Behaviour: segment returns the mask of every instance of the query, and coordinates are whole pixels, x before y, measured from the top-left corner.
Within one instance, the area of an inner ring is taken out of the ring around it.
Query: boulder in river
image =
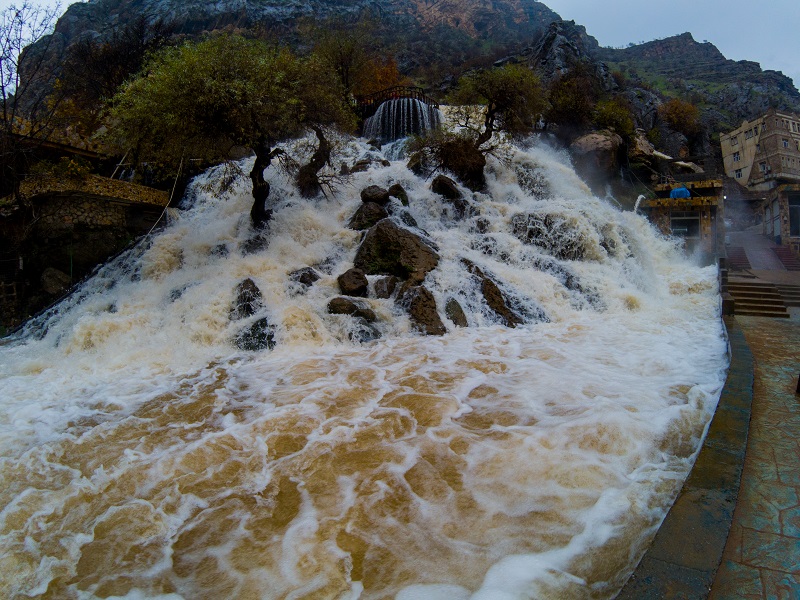
[[[388,213],[384,207],[374,202],[364,202],[359,207],[350,220],[348,224],[348,228],[359,231],[366,230],[373,226],[382,219],[388,217]]]
[[[235,338],[234,343],[239,349],[253,352],[273,349],[276,345],[273,329],[266,318],[257,319],[251,326],[245,328],[239,332]]]
[[[252,316],[263,307],[262,294],[260,290],[251,278],[247,278],[238,284],[235,290],[235,298],[230,313],[230,319],[233,321],[243,319]]]
[[[362,301],[358,301],[350,298],[340,297],[336,297],[331,300],[328,305],[328,310],[329,314],[349,315],[364,319],[365,322],[371,323],[377,320],[375,312],[371,309]]]
[[[447,333],[447,330],[439,316],[434,296],[428,289],[423,286],[407,286],[403,291],[400,301],[401,305],[406,307],[413,326],[417,330],[427,335],[443,335]]]
[[[475,276],[480,280],[482,294],[489,307],[501,320],[505,326],[513,328],[520,324],[524,323],[524,319],[510,307],[507,299],[495,281],[481,270],[477,265],[466,259],[462,259],[462,262],[470,273]]]
[[[359,268],[351,268],[336,279],[343,294],[348,296],[367,297],[368,281],[363,270]]]
[[[371,185],[361,191],[361,199],[363,203],[374,203],[383,206],[390,202],[390,194],[387,190],[376,185]]]

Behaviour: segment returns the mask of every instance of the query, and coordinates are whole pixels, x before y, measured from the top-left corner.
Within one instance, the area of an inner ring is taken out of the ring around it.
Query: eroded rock
[[[404,188],[398,182],[389,187],[388,192],[391,197],[395,197],[400,201],[403,206],[409,206],[409,200],[408,195]]]
[[[452,206],[454,216],[460,220],[472,212],[472,208],[459,189],[453,180],[443,175],[439,175],[432,180],[431,190],[441,196],[448,204]]]
[[[250,326],[245,328],[238,333],[234,340],[235,345],[241,350],[250,351],[254,351],[272,350],[276,344],[274,336],[274,329],[269,323],[266,317],[257,320]]]
[[[340,297],[336,297],[331,300],[328,305],[328,310],[329,314],[349,315],[363,319],[367,323],[375,322],[377,319],[376,313],[364,303],[350,298]]]
[[[462,262],[470,273],[474,275],[480,280],[481,288],[481,292],[489,307],[501,320],[505,326],[512,328],[524,323],[524,319],[511,308],[508,300],[494,280],[483,272],[477,265],[466,259],[462,259]]]
[[[387,190],[376,185],[371,185],[360,192],[361,199],[363,203],[374,203],[383,206],[390,202],[390,194]]]
[[[387,276],[376,281],[374,287],[376,298],[386,299],[390,298],[394,292],[400,280],[395,276]]]
[[[447,330],[439,316],[434,296],[428,289],[423,286],[408,286],[404,290],[400,301],[401,305],[407,308],[410,319],[414,328],[418,331],[427,335],[443,335],[447,333]]]
[[[454,298],[450,297],[445,304],[445,315],[458,327],[468,327],[468,321],[465,313],[459,302]]]

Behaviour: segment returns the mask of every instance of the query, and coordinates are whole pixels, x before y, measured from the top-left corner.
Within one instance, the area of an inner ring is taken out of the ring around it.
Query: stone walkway
[[[795,308],[790,321],[758,317],[736,317],[754,357],[755,365],[753,402],[748,444],[739,496],[722,562],[710,595],[711,600],[764,599],[797,600],[800,596],[800,437],[800,396],[795,394],[800,368],[800,316]]]

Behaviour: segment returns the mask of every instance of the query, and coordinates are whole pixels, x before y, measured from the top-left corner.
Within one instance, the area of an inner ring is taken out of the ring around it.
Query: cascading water
[[[432,107],[418,99],[408,98],[386,100],[378,108],[374,115],[365,120],[363,129],[365,138],[379,140],[384,143],[394,141],[413,134],[418,134],[438,128],[441,124],[441,113],[438,108]]]
[[[460,599],[519,598],[612,598],[650,540],[690,467],[721,388],[726,362],[714,269],[689,265],[672,242],[655,234],[643,218],[595,198],[554,150],[510,150],[509,161],[491,163],[487,193],[467,194],[473,209],[462,219],[399,161],[358,174],[333,197],[307,202],[278,171],[267,170],[278,205],[265,243],[254,245],[247,217],[252,200],[246,178],[223,195],[214,194],[215,169],[194,182],[182,217],[134,251],[106,266],[78,292],[0,348],[0,593],[2,598],[339,598]],[[407,314],[391,299],[369,298],[382,338],[365,344],[351,341],[354,317],[328,314],[325,306],[338,293],[336,277],[351,266],[362,235],[345,227],[367,184],[404,186],[411,215],[442,258],[426,280],[449,332],[441,337],[424,337],[412,331]],[[483,298],[480,284],[463,259],[493,276],[527,323],[514,329],[502,326]],[[266,316],[275,329],[274,351],[239,352],[232,342],[243,327]],[[247,319],[231,320],[234,288],[248,277],[263,291],[263,305]],[[442,310],[450,297],[459,300],[470,327],[457,329]],[[287,275],[309,265],[322,277],[305,291]],[[349,143],[351,162],[370,152],[363,143]]]

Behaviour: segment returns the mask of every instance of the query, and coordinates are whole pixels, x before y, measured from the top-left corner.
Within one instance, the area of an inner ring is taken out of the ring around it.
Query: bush
[[[608,100],[600,101],[595,108],[593,121],[596,127],[603,129],[610,129],[616,132],[626,140],[630,140],[633,136],[635,131],[635,122],[631,111],[625,102],[619,99]]]
[[[699,109],[690,103],[677,98],[673,98],[661,105],[658,109],[659,116],[672,130],[683,134],[690,138],[699,134],[702,128],[699,118]]]
[[[432,132],[428,136],[414,138],[409,144],[408,149],[412,155],[412,162],[416,161],[421,167],[420,171],[430,174],[436,171],[449,171],[470,189],[479,190],[485,186],[485,179],[484,170],[486,163],[485,155],[475,146],[475,135],[471,133],[454,133],[440,130]]]

